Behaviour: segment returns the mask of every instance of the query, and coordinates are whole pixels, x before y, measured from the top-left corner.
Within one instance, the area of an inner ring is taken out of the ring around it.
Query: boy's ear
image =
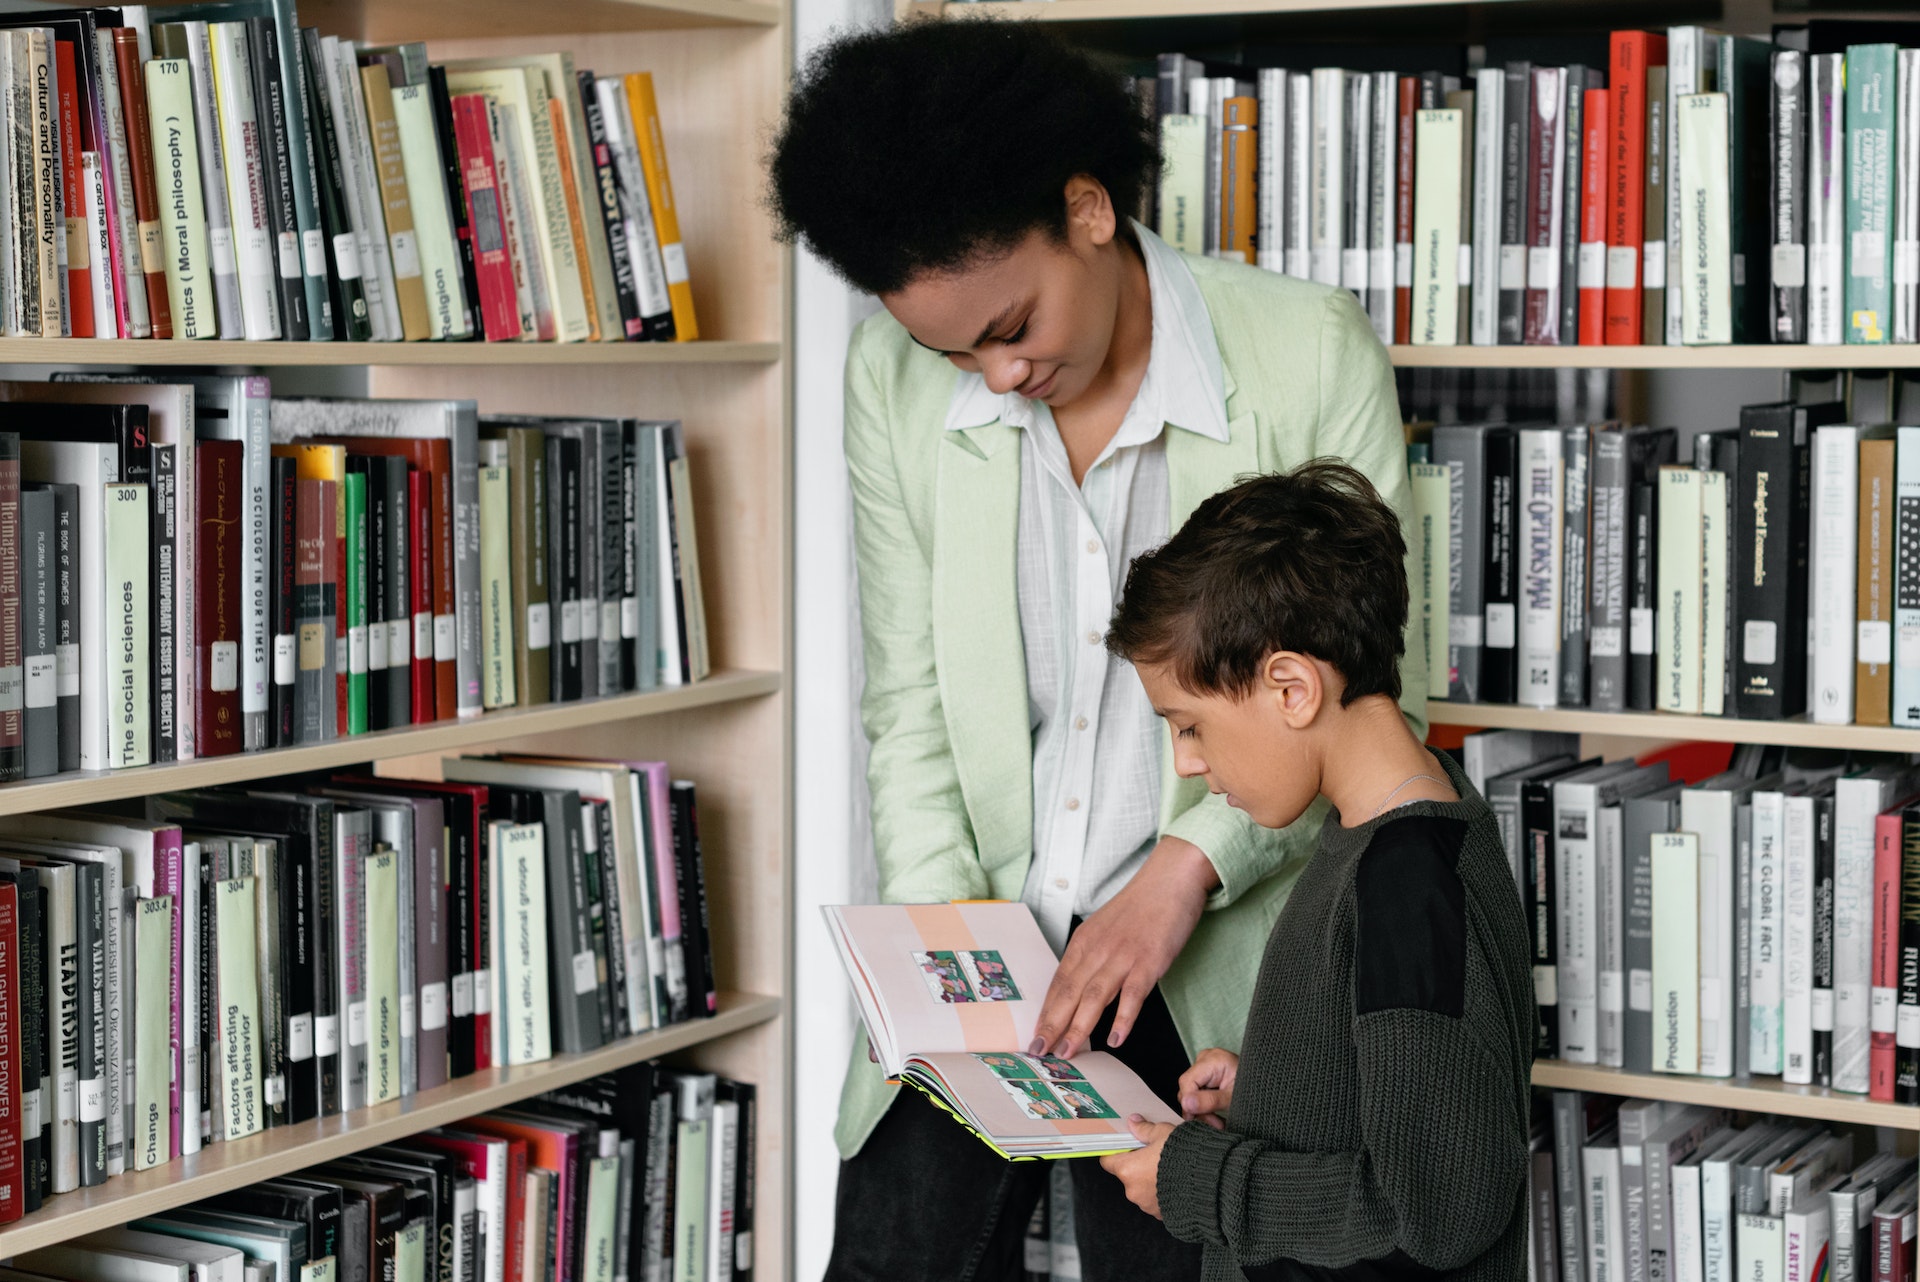
[[[1306,656],[1297,652],[1281,650],[1268,654],[1262,662],[1261,683],[1263,691],[1274,700],[1290,728],[1305,729],[1316,719],[1326,692],[1320,667]]]

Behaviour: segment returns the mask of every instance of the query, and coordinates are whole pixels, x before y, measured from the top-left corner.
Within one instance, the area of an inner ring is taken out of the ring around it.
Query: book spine
[[[444,175],[433,124],[430,90],[426,85],[413,84],[393,87],[391,108],[399,142],[403,173],[418,240],[418,249],[429,324],[429,336],[436,339],[466,338],[470,333],[463,285]],[[619,263],[626,264],[625,241],[619,240]]]
[[[1858,430],[1846,427],[1824,427],[1816,432],[1813,457],[1812,619],[1813,721],[1826,724],[1847,724],[1853,712],[1856,557],[1858,482]],[[1899,620],[1899,586],[1896,590],[1896,628]],[[1915,491],[1916,507],[1920,509],[1920,491]]]
[[[369,1106],[401,1098],[398,926],[399,874],[395,852],[381,844],[365,857],[364,895],[367,1044],[366,1102]]]
[[[141,766],[151,763],[150,631],[149,544],[149,487],[145,484],[105,486],[105,519],[103,535],[110,614],[107,641],[111,708],[110,764],[114,769]]]
[[[1608,263],[1607,218],[1612,180],[1612,150],[1610,146],[1611,91],[1603,88],[1585,91],[1582,143],[1582,183],[1580,195],[1580,235],[1577,284],[1578,304],[1577,338],[1580,345],[1600,345],[1605,343],[1606,287]]]
[[[272,31],[289,143],[289,180],[298,237],[309,340],[322,343],[336,338],[336,327],[344,331],[345,321],[335,313],[328,275],[327,227],[324,212],[321,141],[313,115],[313,88],[309,83],[310,70],[304,56],[304,41],[291,0],[272,0]]]
[[[271,18],[255,16],[247,22],[248,43],[255,111],[261,133],[262,173],[269,248],[275,272],[275,297],[283,337],[289,341],[309,341],[313,328],[304,284],[287,101],[278,46]]]
[[[347,734],[360,734],[369,731],[369,693],[372,659],[368,625],[370,596],[369,489],[365,471],[349,472],[340,481],[345,499],[345,609],[347,640]]]
[[[1562,82],[1562,112],[1557,145],[1562,159],[1558,286],[1560,298],[1557,342],[1570,345],[1578,341],[1580,310],[1579,277],[1583,221],[1586,102],[1589,68],[1576,64],[1567,68]]]
[[[1704,614],[1702,574],[1704,565],[1700,472],[1690,468],[1669,466],[1660,469],[1660,519],[1658,527],[1659,624],[1657,641],[1658,706],[1661,711],[1698,714],[1701,704]]]
[[[1814,940],[1816,925],[1816,831],[1813,798],[1791,795],[1785,800],[1783,834],[1782,988],[1783,1036],[1782,1077],[1789,1084],[1810,1085],[1814,1077],[1813,1032]]]
[[[36,278],[39,282],[38,312],[29,324],[42,337],[61,337],[69,327],[65,304],[64,220],[58,149],[58,109],[55,84],[55,54],[48,29],[32,29],[28,33],[32,151],[33,239]]]
[[[196,667],[200,688],[195,727],[197,752],[203,757],[236,753],[242,750],[240,695],[241,595],[242,446],[237,441],[206,441],[198,443],[196,461],[199,465],[196,593],[199,598]]]
[[[1652,966],[1654,1021],[1654,1070],[1692,1075],[1699,1068],[1699,964],[1698,960],[1699,838],[1695,833],[1655,833],[1650,840],[1654,915]]]
[[[161,192],[161,219],[169,300],[180,338],[191,339],[214,337],[218,330],[208,267],[210,261],[198,166],[198,146],[192,109],[189,67],[182,59],[156,59],[145,67],[150,114],[161,151],[157,159]]]
[[[1894,1098],[1897,1103],[1920,1103],[1920,894],[1909,893],[1909,888],[1920,884],[1920,817],[1908,811],[1902,817],[1901,878],[1898,936],[1898,988],[1895,1015]]]
[[[1505,96],[1498,159],[1501,193],[1500,207],[1497,335],[1502,345],[1520,344],[1524,335],[1525,296],[1527,269],[1528,225],[1535,154],[1533,148],[1532,68],[1530,63],[1516,62],[1505,65],[1502,87]]]
[[[1787,715],[1786,650],[1793,644],[1792,631],[1800,622],[1788,616],[1787,583],[1790,572],[1789,521],[1782,519],[1794,495],[1795,463],[1794,412],[1767,406],[1751,406],[1741,412],[1736,542],[1743,552],[1744,571],[1735,587],[1734,602],[1741,625],[1734,680],[1736,713],[1743,718],[1778,719]]]
[[[1443,464],[1410,464],[1413,525],[1412,575],[1410,613],[1417,615],[1422,640],[1419,650],[1430,698],[1446,697],[1450,678],[1447,638],[1450,566],[1448,521],[1450,478],[1453,469]]]
[[[118,69],[133,198],[133,210],[137,225],[139,266],[144,285],[152,338],[171,338],[173,329],[165,274],[165,253],[160,223],[159,202],[144,81],[136,32],[129,28],[115,28],[111,36]]]
[[[81,157],[83,142],[80,130],[79,99],[82,89],[78,81],[75,43],[69,39],[55,42],[57,94],[56,138],[60,178],[62,224],[57,233],[62,264],[66,272],[63,336],[94,337],[90,247],[87,237],[86,197],[82,182]]]
[[[217,330],[219,337],[240,338],[244,333],[224,154],[214,93],[212,43],[207,22],[193,21],[182,24],[189,75],[208,251],[201,263],[210,274],[213,317],[202,319],[202,329]]]
[[[183,710],[179,663],[181,648],[177,625],[179,614],[178,594],[185,588],[179,570],[181,541],[177,531],[179,482],[177,451],[188,447],[157,444],[150,446],[151,588],[153,609],[151,631],[152,647],[149,661],[154,702],[153,751],[156,763],[180,760],[182,740],[180,717]]]
[[[272,667],[269,694],[269,746],[288,746],[298,741],[298,683],[299,661],[298,611],[298,533],[297,476],[294,459],[284,457],[270,458],[269,510],[271,519],[270,532]]]
[[[57,773],[59,756],[55,646],[56,625],[54,495],[41,487],[22,496],[20,511],[22,563],[23,740],[25,777],[44,777]]]
[[[1395,85],[1394,225],[1393,342],[1404,345],[1412,342],[1416,138],[1420,83],[1416,77],[1402,76]],[[1275,95],[1275,106],[1284,111],[1285,71],[1274,69],[1261,71],[1263,119],[1275,119],[1275,124],[1261,126],[1261,181],[1277,190],[1285,171],[1279,155],[1285,132],[1279,112],[1268,118],[1268,93]],[[1270,203],[1262,194],[1261,266],[1280,270],[1278,243],[1280,199]]]
[[[1471,702],[1480,698],[1482,649],[1486,603],[1484,577],[1487,524],[1483,496],[1486,491],[1486,433],[1472,428],[1444,428],[1436,431],[1434,462],[1447,467],[1448,514],[1443,534],[1447,541],[1447,618],[1443,641],[1446,673],[1432,673],[1434,689],[1445,685],[1446,697]]]
[[[83,193],[85,200],[86,232],[92,261],[91,279],[94,337],[115,338],[121,336],[115,302],[116,290],[112,245],[108,232],[105,183],[100,152],[88,151],[81,155]]]
[[[488,465],[479,469],[483,646],[484,701],[487,708],[512,706],[516,701],[514,621],[510,571],[509,490],[508,468]]]
[[[1560,1057],[1574,1063],[1598,1064],[1598,937],[1600,908],[1597,857],[1597,788],[1583,784],[1558,784],[1553,789],[1553,859],[1557,866],[1559,928],[1556,972]]]
[[[1778,48],[1772,54],[1772,91],[1770,102],[1772,164],[1769,168],[1772,240],[1770,270],[1772,339],[1779,344],[1807,342],[1807,233],[1808,180],[1807,131],[1809,88],[1805,52]]]
[[[1415,174],[1410,176],[1413,204],[1413,297],[1406,320],[1411,332],[1410,342],[1417,345],[1453,345],[1459,341],[1457,300],[1461,283],[1457,276],[1461,230],[1459,217],[1461,201],[1461,138],[1464,131],[1463,113],[1457,110],[1420,110],[1416,116]]]
[[[1610,344],[1638,345],[1642,336],[1642,276],[1639,259],[1643,245],[1646,160],[1646,94],[1647,68],[1660,38],[1643,32],[1622,31],[1613,33],[1610,42],[1611,139],[1612,167],[1608,198],[1605,339]]]
[[[251,876],[222,879],[214,882],[214,918],[217,934],[216,954],[220,1044],[216,1058],[219,1093],[216,1111],[219,1136],[225,1140],[239,1139],[263,1129],[264,1100],[262,1090],[262,1032],[256,969],[256,917],[254,880]]]
[[[386,230],[403,333],[406,340],[423,340],[432,336],[422,264],[391,87],[385,63],[373,61],[359,69],[368,126],[372,136],[379,192],[384,209]]]
[[[1835,798],[1827,793],[1814,801],[1814,851],[1811,916],[1810,1014],[1813,1082],[1823,1086],[1832,1086],[1834,1038],[1836,1023],[1835,978],[1835,861],[1836,857]]]
[[[303,110],[312,133],[313,167],[319,205],[319,227],[323,234],[321,252],[325,257],[323,277],[331,280],[338,302],[328,304],[337,331],[349,341],[367,341],[374,337],[369,300],[360,249],[346,205],[346,181],[343,174],[342,142],[337,136],[329,100],[321,39],[315,28],[300,30],[302,78],[298,87],[303,98]],[[303,243],[303,256],[313,252]],[[312,262],[306,264],[311,277]]]
[[[113,32],[104,28],[96,30],[97,56],[101,80],[102,112],[108,129],[101,157],[105,190],[104,213],[109,243],[118,337],[127,338],[153,337],[147,304],[134,202],[130,141]]]
[[[23,964],[21,928],[18,907],[18,888],[12,884],[0,884],[0,1223],[13,1222],[25,1214],[25,1171],[22,1148],[22,1015],[20,979]]]
[[[1903,918],[1902,852],[1902,814],[1897,810],[1876,815],[1874,822],[1874,855],[1872,913],[1873,927],[1869,1030],[1869,1097],[1889,1103],[1895,1099],[1898,1012],[1900,1004],[1901,925]]]
[[[1599,711],[1625,711],[1627,700],[1626,648],[1627,470],[1626,436],[1620,431],[1600,431],[1593,434],[1590,540],[1591,553],[1589,605],[1590,706]]]
[[[1517,502],[1519,514],[1517,536],[1521,569],[1518,641],[1521,702],[1529,706],[1551,708],[1558,704],[1561,623],[1560,608],[1563,566],[1560,555],[1564,509],[1564,463],[1562,435],[1558,429],[1523,429],[1520,434],[1520,478]]]
[[[412,659],[410,720],[416,724],[430,723],[437,717],[437,679],[433,629],[434,611],[433,563],[436,544],[436,516],[433,500],[434,478],[430,472],[415,467],[407,472],[408,542],[404,553],[408,558],[412,638]]]
[[[1892,645],[1896,508],[1896,440],[1872,439],[1860,442],[1859,459],[1856,612],[1855,722],[1864,725],[1891,725]]]
[[[104,889],[100,867],[82,864],[74,869],[77,967],[75,985],[78,1026],[77,1107],[79,1187],[103,1185],[107,1177],[107,1129],[106,1052],[107,1010],[104,987],[106,969]]]
[[[373,340],[392,341],[401,338],[397,302],[394,296],[391,260],[384,231],[369,136],[359,108],[361,92],[350,41],[345,48],[332,36],[320,41],[320,74],[329,113],[332,119],[343,184],[343,203],[359,255]]]
[[[1728,97],[1724,94],[1697,94],[1680,97],[1675,105],[1680,137],[1678,198],[1683,209],[1678,250],[1682,299],[1682,341],[1689,344],[1724,344],[1732,341],[1732,280],[1729,233],[1730,221],[1727,163],[1728,131]]]
[[[1496,345],[1499,341],[1500,290],[1502,257],[1501,222],[1503,209],[1505,74],[1498,66],[1477,70],[1474,105],[1476,114],[1473,136],[1473,204],[1471,220],[1471,310],[1470,341],[1476,345]]]
[[[452,100],[469,217],[473,230],[477,268],[481,279],[480,309],[487,341],[503,341],[519,337],[521,330],[516,288],[507,255],[487,117],[486,101],[481,95],[458,95]]]
[[[1223,165],[1221,175],[1219,244],[1220,257],[1243,263],[1253,261],[1255,224],[1257,216],[1254,189],[1257,161],[1257,98],[1236,96],[1227,99],[1224,105]]]
[[[1892,315],[1891,242],[1894,235],[1893,197],[1897,111],[1897,48],[1892,45],[1853,45],[1847,49],[1845,68],[1845,168],[1846,226],[1845,341],[1851,344],[1881,344],[1889,341]]]
[[[223,22],[209,24],[216,109],[224,155],[235,246],[244,338],[252,342],[280,337],[276,258],[268,212],[259,123],[253,98],[251,65],[245,22]]]
[[[1343,202],[1347,185],[1346,158],[1347,72],[1337,68],[1315,68],[1312,72],[1311,150],[1310,207],[1310,278],[1317,283],[1336,286],[1342,284],[1342,255],[1344,239]]]
[[[1845,275],[1846,95],[1843,54],[1809,55],[1808,150],[1806,341],[1813,344],[1840,344],[1847,329],[1844,311],[1847,284]]]
[[[595,208],[605,240],[621,326],[620,338],[636,339],[645,337],[634,264],[625,225],[620,187],[595,79],[591,72],[581,71],[577,83],[589,152],[588,160],[594,182]],[[1260,244],[1263,268],[1268,245],[1278,246],[1278,226],[1269,227],[1267,216],[1273,179],[1267,168],[1267,154],[1279,137],[1277,129],[1270,124],[1263,126],[1259,134],[1262,157],[1259,187],[1261,206]],[[1285,90],[1285,71],[1268,69],[1262,72],[1261,115],[1269,122],[1283,117],[1269,106],[1269,78],[1277,78],[1282,96]]]
[[[1749,1066],[1753,1073],[1780,1073],[1784,1062],[1784,958],[1783,954],[1785,799],[1780,792],[1762,791],[1753,794],[1752,838],[1749,921],[1750,947]]]
[[[1370,157],[1367,190],[1367,270],[1366,307],[1376,334],[1383,344],[1393,342],[1395,327],[1395,226],[1397,149],[1396,140],[1396,113],[1397,77],[1388,71],[1372,74],[1371,101]]]
[[[1591,433],[1586,425],[1573,425],[1562,430],[1565,454],[1561,549],[1563,569],[1559,595],[1560,633],[1559,703],[1563,706],[1582,707],[1587,703],[1589,654],[1589,565],[1591,553]]]
[[[23,777],[26,759],[25,728],[24,656],[22,652],[22,583],[21,468],[18,437],[9,433],[0,436],[0,780],[11,781]]]
[[[1678,248],[1669,238],[1667,222],[1670,196],[1678,197],[1676,166],[1678,159],[1666,121],[1674,106],[1669,97],[1668,68],[1656,65],[1646,68],[1646,155],[1641,276],[1643,294],[1641,335],[1644,345],[1657,345],[1665,343],[1669,255]]]
[[[1837,781],[1834,799],[1830,919],[1832,992],[1831,1082],[1835,1089],[1865,1095],[1870,1087],[1870,1007],[1874,960],[1875,820],[1883,805],[1889,802],[1878,779],[1844,779]]]
[[[1531,71],[1531,109],[1527,116],[1531,162],[1527,180],[1527,248],[1522,341],[1531,344],[1558,345],[1560,337],[1562,203],[1564,174],[1567,161],[1562,115],[1565,104],[1566,68],[1535,67]]]
[[[1285,187],[1282,234],[1285,274],[1303,280],[1314,279],[1315,214],[1319,189],[1315,167],[1316,113],[1318,109],[1318,83],[1314,73],[1290,71],[1287,75],[1287,112],[1285,135]]]
[[[409,466],[402,457],[388,457],[384,471],[386,521],[381,541],[370,545],[370,554],[383,562],[380,575],[386,624],[387,697],[383,721],[390,727],[408,726],[412,718],[412,631],[410,543]]]

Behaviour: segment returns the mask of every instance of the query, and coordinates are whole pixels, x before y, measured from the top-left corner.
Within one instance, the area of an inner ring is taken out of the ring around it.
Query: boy
[[[1251,479],[1205,501],[1169,543],[1134,562],[1108,636],[1109,649],[1132,663],[1173,736],[1176,766],[1268,828],[1290,825],[1322,793],[1331,801],[1314,856],[1276,922],[1255,984],[1241,1056],[1208,1049],[1180,1081],[1183,1126],[1131,1122],[1146,1148],[1102,1160],[1137,1206],[1162,1218],[1174,1237],[1203,1245],[1208,1279],[1453,1278],[1515,1282],[1525,1274],[1529,1078],[1534,1014],[1527,929],[1492,815],[1458,768],[1413,737],[1396,702],[1408,597],[1400,521],[1359,472],[1322,460],[1287,473]]]

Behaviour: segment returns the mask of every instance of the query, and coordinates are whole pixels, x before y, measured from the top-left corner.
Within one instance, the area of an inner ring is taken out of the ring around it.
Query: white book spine
[[[1788,796],[1785,801],[1783,946],[1782,950],[1783,1078],[1789,1084],[1810,1084],[1812,1080],[1812,1019],[1815,853],[1813,800],[1807,796]]]
[[[1371,162],[1372,80],[1366,73],[1346,73],[1345,141],[1346,157],[1340,201],[1343,211],[1339,283],[1354,294],[1364,310],[1368,295],[1368,208],[1371,185]]]
[[[1701,1163],[1700,1187],[1701,1193],[1701,1229],[1703,1282],[1733,1282],[1734,1250],[1732,1211],[1731,1169],[1727,1160],[1709,1159]]]
[[[104,491],[103,540],[105,544],[107,601],[109,612],[107,628],[110,738],[107,749],[112,768],[143,767],[151,762],[150,634],[149,496],[146,484],[109,484]]]
[[[46,894],[46,924],[48,997],[47,1044],[49,1057],[53,1059],[52,1098],[43,1105],[52,1112],[51,1151],[47,1155],[53,1192],[69,1192],[79,1187],[79,1029],[77,1009],[79,975],[75,909],[75,879],[71,868],[41,875]]]
[[[1597,995],[1598,1021],[1598,1063],[1615,1068],[1624,1066],[1624,1017],[1626,994],[1624,951],[1624,844],[1623,813],[1620,805],[1607,805],[1597,810],[1596,872],[1598,971]]]
[[[1729,126],[1727,94],[1689,94],[1676,99],[1680,146],[1676,173],[1682,212],[1678,250],[1678,283],[1681,289],[1683,342],[1694,345],[1731,342],[1732,282],[1729,225],[1730,215],[1727,142]]]
[[[179,1070],[181,1074],[180,1146],[182,1155],[198,1152],[202,1146],[202,1115],[207,1103],[202,1099],[200,1079],[202,1053],[198,1015],[203,980],[197,960],[201,955],[201,912],[203,887],[199,873],[199,843],[187,841],[182,847],[180,968],[182,1013]]]
[[[1701,670],[1704,617],[1702,597],[1704,547],[1701,535],[1699,473],[1692,468],[1668,466],[1659,471],[1658,576],[1659,593],[1656,614],[1656,709],[1668,712],[1696,715],[1700,710]]]
[[[1592,783],[1566,783],[1553,785],[1554,827],[1553,858],[1557,866],[1559,927],[1557,981],[1561,1057],[1572,1063],[1598,1063],[1597,1023],[1598,877],[1594,847],[1597,823],[1598,787]]]
[[[1521,594],[1519,631],[1520,703],[1548,709],[1557,705],[1559,686],[1560,598],[1562,585],[1563,453],[1561,434],[1557,429],[1523,429],[1520,433],[1520,486],[1517,498],[1521,544]]]
[[[1831,1083],[1835,1090],[1864,1094],[1869,1089],[1870,1015],[1872,968],[1875,822],[1880,811],[1895,801],[1885,780],[1868,775],[1842,778],[1835,782],[1834,808],[1833,965],[1834,1005]]]
[[[1812,583],[1811,598],[1813,698],[1812,719],[1821,724],[1849,724],[1853,721],[1855,662],[1857,508],[1859,428],[1847,426],[1822,427],[1816,433],[1814,450]]]
[[[1780,1074],[1784,1060],[1782,1021],[1782,954],[1785,796],[1778,791],[1759,791],[1752,794],[1752,864],[1750,910],[1750,1071],[1755,1074]]]
[[[1287,275],[1302,279],[1313,279],[1312,262],[1314,119],[1314,86],[1312,74],[1303,72],[1288,73],[1285,167],[1287,173],[1284,212],[1284,269]]]
[[[1902,516],[1911,510],[1920,516],[1920,427],[1901,427],[1896,430],[1894,544],[1893,569],[1895,578],[1894,593],[1891,717],[1894,726],[1920,727],[1920,606],[1906,603],[1920,601],[1920,556],[1902,555]]]
[[[397,341],[404,337],[399,307],[397,286],[370,128],[365,109],[362,84],[353,42],[345,39],[328,47],[337,64],[339,107],[346,126],[339,139],[342,150],[350,146],[356,151],[353,173],[359,185],[358,197],[367,233],[370,256],[363,259],[380,284],[380,304],[387,338]]]
[[[236,877],[214,882],[214,915],[218,940],[216,963],[220,1041],[216,1077],[220,1095],[217,1133],[228,1141],[258,1132],[263,1126],[262,1066],[261,1059],[263,1035],[257,984],[255,885],[252,877]]]
[[[1454,345],[1458,340],[1458,246],[1461,242],[1460,215],[1461,148],[1464,112],[1453,110],[1421,110],[1416,116],[1412,313],[1412,340],[1415,345]]]
[[[1315,68],[1312,73],[1310,216],[1311,279],[1320,284],[1337,285],[1341,284],[1341,255],[1343,247],[1343,195],[1344,191],[1346,72],[1337,68]]]
[[[1704,1282],[1703,1230],[1700,1162],[1683,1162],[1671,1167],[1671,1218],[1669,1226],[1670,1257],[1667,1268],[1672,1282]]]
[[[93,265],[90,277],[96,338],[119,338],[118,318],[116,314],[112,254],[106,219],[106,188],[99,151],[82,152],[82,179],[86,204],[87,231]]]
[[[1700,993],[1698,1074],[1726,1078],[1733,1075],[1734,951],[1734,906],[1735,858],[1734,813],[1736,794],[1721,790],[1688,789],[1681,794],[1680,827],[1698,837],[1698,884],[1699,920],[1697,940]]]
[[[739,1122],[739,1104],[729,1100],[715,1102],[712,1129],[714,1140],[709,1170],[707,1268],[706,1282],[733,1282],[734,1199],[737,1189],[737,1134]]]
[[[1677,107],[1679,98],[1697,93],[1700,89],[1699,72],[1703,31],[1697,26],[1674,26],[1667,30],[1667,91],[1664,116],[1665,152],[1674,180],[1668,184],[1663,234],[1677,255],[1681,253],[1683,204],[1677,163],[1681,148]],[[1676,346],[1685,342],[1682,312],[1682,290],[1667,290],[1664,295],[1665,343]]]
[[[1288,72],[1281,68],[1262,68],[1258,76],[1258,161],[1256,243],[1257,263],[1262,269],[1279,272],[1284,270],[1285,260],[1282,229],[1287,194],[1284,156],[1288,125]]]
[[[198,151],[219,337],[236,338],[244,333],[225,158],[220,143],[220,123],[213,90],[212,50],[209,23],[196,20],[185,23],[188,62],[191,75],[197,137],[203,141]]]
[[[1698,1069],[1698,1007],[1699,837],[1691,832],[1655,833],[1651,840],[1653,915],[1654,1068],[1658,1071],[1693,1075]]]
[[[1398,77],[1393,72],[1379,72],[1372,77],[1372,156],[1369,178],[1369,215],[1367,308],[1377,337],[1384,344],[1393,343],[1396,315],[1396,252],[1398,241],[1396,225],[1398,129],[1397,96]]]
[[[1821,1282],[1827,1276],[1829,1210],[1828,1199],[1821,1194],[1803,1200],[1800,1206],[1785,1212],[1783,1234],[1785,1249],[1784,1269],[1786,1282]]]
[[[400,877],[396,853],[384,844],[366,856],[364,872],[364,912],[367,1025],[367,1105],[375,1105],[402,1097],[399,940]]]
[[[244,336],[249,341],[277,340],[281,333],[277,291],[277,267],[266,205],[264,158],[253,96],[246,23],[223,22],[210,25],[215,94],[233,229]]]
[[[544,853],[545,833],[542,824],[495,824],[496,846],[503,897],[497,935],[502,939],[504,964],[496,981],[502,985],[504,1001],[494,1021],[505,1028],[505,1063],[512,1065],[539,1062],[551,1057],[547,975],[548,947],[546,924]]]
[[[1587,1282],[1624,1282],[1621,1266],[1624,1243],[1624,1227],[1621,1188],[1621,1150],[1616,1144],[1586,1147],[1583,1152],[1582,1171],[1586,1185],[1587,1229]]]
[[[359,175],[359,151],[347,129],[351,119],[347,113],[355,86],[343,93],[339,77],[338,41],[332,36],[322,40],[320,83],[315,87],[316,109],[330,111],[335,126],[345,207],[364,290],[373,339],[381,341],[399,337],[389,331],[382,283],[375,266],[373,238],[363,203],[364,186]],[[383,215],[376,209],[374,215],[383,219],[379,242],[385,244]]]
[[[1736,1218],[1736,1231],[1738,1275],[1742,1282],[1784,1282],[1783,1263],[1782,1220],[1778,1217],[1757,1214],[1741,1213]]]
[[[1476,71],[1474,138],[1471,301],[1470,306],[1470,343],[1477,345],[1494,345],[1498,343],[1500,237],[1502,205],[1502,148],[1505,96],[1504,70],[1497,66]]]
[[[168,1088],[171,1075],[169,973],[174,962],[173,896],[135,900],[136,979],[137,997],[132,1010],[134,1028],[133,1117],[132,1167],[137,1170],[147,1170],[168,1160],[169,1143]]]
[[[1706,471],[1699,473],[1702,550],[1701,596],[1702,604],[1701,677],[1700,710],[1703,715],[1723,716],[1728,679],[1728,618],[1730,610],[1731,579],[1729,563],[1731,502],[1727,476],[1722,472]]]
[[[121,98],[117,63],[110,31],[102,29],[95,32],[97,63],[101,79],[101,103],[108,134],[105,161],[106,195],[112,203],[114,227],[119,248],[119,269],[126,315],[124,338],[151,338],[151,320],[145,291],[140,231],[135,212],[126,127]]]
[[[1808,105],[1807,289],[1808,339],[1809,344],[1841,344],[1844,330],[1844,102],[1843,54],[1813,54],[1808,59],[1811,90]]]

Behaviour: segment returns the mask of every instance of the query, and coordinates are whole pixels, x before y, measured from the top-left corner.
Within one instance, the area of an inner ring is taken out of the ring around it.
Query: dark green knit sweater
[[[1227,1130],[1184,1124],[1169,1137],[1159,1169],[1157,1194],[1170,1233],[1205,1246],[1207,1279],[1444,1277],[1484,1282],[1519,1282],[1525,1275],[1529,1100],[1534,1014],[1528,930],[1494,818],[1458,768],[1442,757],[1460,802],[1415,802],[1349,830],[1329,813],[1315,854],[1292,893],[1268,942],[1250,1009]]]

